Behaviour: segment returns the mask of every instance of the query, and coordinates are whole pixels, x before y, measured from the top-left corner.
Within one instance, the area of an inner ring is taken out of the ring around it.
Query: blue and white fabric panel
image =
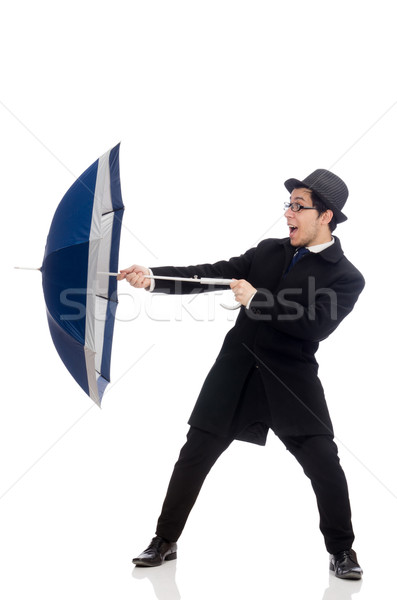
[[[85,337],[85,357],[90,398],[99,404],[107,383],[110,379],[110,360],[115,314],[117,303],[117,283],[110,279],[116,279],[98,273],[118,270],[118,252],[123,208],[120,189],[117,146],[105,154],[98,160],[98,164],[89,241],[87,281],[87,303]],[[113,200],[113,190],[117,191]]]
[[[54,215],[48,236],[42,267],[43,287],[51,336],[62,360],[69,371],[86,393],[99,405],[110,376],[110,360],[115,313],[117,302],[117,278],[98,275],[98,271],[118,271],[118,255],[123,209],[119,170],[119,144],[95,162],[76,180],[63,197]]]

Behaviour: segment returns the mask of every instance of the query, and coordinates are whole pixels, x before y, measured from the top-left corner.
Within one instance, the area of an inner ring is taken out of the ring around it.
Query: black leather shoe
[[[173,560],[177,558],[177,544],[174,542],[168,542],[159,536],[155,536],[152,540],[147,549],[136,558],[135,557],[132,561],[135,565],[149,567],[160,566],[165,561]]]
[[[362,578],[363,571],[358,563],[356,554],[354,550],[350,549],[351,550],[342,551],[336,554],[330,556],[330,570],[334,572],[336,577],[344,579],[349,579],[358,580]]]

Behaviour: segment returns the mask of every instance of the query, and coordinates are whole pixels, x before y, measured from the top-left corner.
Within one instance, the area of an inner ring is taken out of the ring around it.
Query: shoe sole
[[[351,572],[344,575],[337,575],[335,572],[335,577],[342,579],[349,580],[359,580],[362,578],[362,574],[360,573]]]
[[[174,560],[177,558],[177,552],[173,552],[169,554],[165,556],[165,557],[162,561],[156,562],[144,561],[146,560],[133,559],[132,561],[136,566],[145,567],[152,567],[161,566],[165,561],[169,561]]]
[[[352,571],[343,575],[338,575],[335,571],[334,565],[331,563],[329,568],[332,573],[334,573],[335,577],[342,579],[353,580],[360,580],[362,577],[362,572],[356,572]]]

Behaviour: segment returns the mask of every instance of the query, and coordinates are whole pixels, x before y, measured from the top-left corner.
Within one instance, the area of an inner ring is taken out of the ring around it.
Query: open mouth
[[[298,229],[297,227],[289,225],[290,234],[290,238],[294,237],[294,236],[296,233]]]

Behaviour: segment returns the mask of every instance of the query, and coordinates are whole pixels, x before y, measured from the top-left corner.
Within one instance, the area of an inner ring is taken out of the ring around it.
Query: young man
[[[332,236],[333,229],[348,218],[342,213],[349,191],[339,176],[320,168],[303,180],[289,179],[284,183],[291,196],[284,209],[290,237],[283,239],[267,239],[241,256],[215,263],[186,267],[167,267],[148,269],[135,265],[120,272],[119,279],[125,279],[133,286],[153,289],[153,282],[144,276],[149,274],[178,277],[212,277],[234,279],[230,286],[242,306],[234,327],[227,334],[220,352],[205,381],[189,421],[190,429],[173,472],[158,522],[155,536],[147,549],[132,561],[139,566],[156,566],[176,557],[178,540],[206,476],[217,459],[234,439],[265,445],[268,431],[270,427],[300,463],[315,492],[320,516],[320,526],[330,558],[330,569],[340,578],[361,579],[362,571],[352,546],[354,537],[346,478],[339,462],[337,447],[333,440],[333,430],[321,383],[317,375],[318,367],[315,356],[320,341],[328,337],[352,309],[364,286],[363,276],[344,256],[339,239]],[[154,291],[169,293],[195,293],[212,289],[190,283],[156,281]]]

